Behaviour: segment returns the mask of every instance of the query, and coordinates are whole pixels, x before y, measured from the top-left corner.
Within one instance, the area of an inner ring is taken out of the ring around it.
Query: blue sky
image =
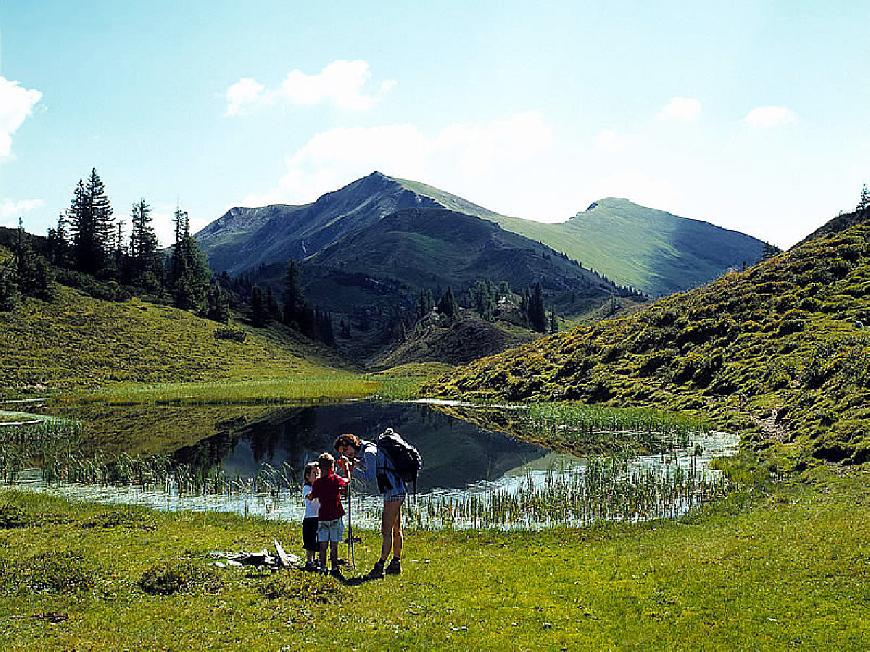
[[[756,235],[786,247],[840,211],[853,209],[862,183],[870,181],[870,2],[592,3],[465,2],[419,3],[164,2],[51,2],[0,0],[0,224],[13,224],[21,214],[29,231],[44,232],[68,202],[76,182],[95,165],[106,183],[117,215],[128,216],[131,203],[144,196],[154,207],[164,235],[176,201],[189,211],[195,227],[204,225],[232,206],[307,202],[375,169],[429,183],[503,213],[547,221],[564,220],[600,197],[614,195]]]

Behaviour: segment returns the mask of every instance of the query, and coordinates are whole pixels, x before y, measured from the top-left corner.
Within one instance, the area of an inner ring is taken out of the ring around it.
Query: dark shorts
[[[302,526],[303,538],[303,546],[305,550],[315,552],[319,551],[318,532],[319,523],[317,517],[312,517],[310,518],[304,518]]]

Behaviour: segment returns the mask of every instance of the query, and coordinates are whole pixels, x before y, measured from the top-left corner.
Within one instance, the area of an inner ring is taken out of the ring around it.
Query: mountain
[[[460,198],[422,183],[405,180],[396,180],[406,188],[450,208],[496,222],[506,229],[548,245],[620,284],[630,286],[652,296],[661,296],[703,285],[732,268],[741,268],[758,262],[764,256],[765,242],[742,233],[725,229],[703,221],[676,216],[670,213],[638,205],[626,199],[606,198],[593,203],[588,209],[561,223],[546,223],[501,215]]]
[[[583,326],[474,362],[423,389],[430,394],[471,399],[544,400],[579,400],[620,405],[646,405],[660,408],[701,410],[725,428],[735,430],[758,447],[784,447],[798,465],[807,452],[822,460],[862,464],[870,459],[870,290],[870,209],[830,222],[817,236],[741,272],[730,273],[707,286],[665,298],[624,317]]]
[[[301,260],[338,241],[343,237],[366,229],[387,215],[403,208],[422,207],[440,208],[437,202],[408,190],[389,177],[377,171],[336,191],[325,194],[314,202],[303,206],[275,205],[258,208],[234,208],[195,234],[214,271],[236,274],[267,264],[286,261],[291,258]]]
[[[640,206],[623,199],[604,198],[566,222],[551,224],[505,216],[428,185],[375,172],[304,206],[275,205],[258,208],[234,208],[196,234],[213,270],[235,274],[267,264],[307,258],[348,236],[369,228],[390,213],[407,208],[444,208],[497,223],[505,229],[549,246],[614,281],[654,296],[680,291],[706,283],[730,269],[752,264],[761,259],[765,244],[752,237],[704,222],[675,216],[665,212]]]
[[[311,264],[347,272],[355,272],[403,284],[414,294],[425,288],[468,288],[478,279],[488,279],[498,282],[505,281],[514,289],[528,288],[538,281],[542,284],[548,305],[565,314],[576,314],[594,307],[613,294],[622,293],[614,285],[546,246],[503,229],[493,222],[450,210],[413,208],[393,212],[365,229],[349,235],[307,259]]]

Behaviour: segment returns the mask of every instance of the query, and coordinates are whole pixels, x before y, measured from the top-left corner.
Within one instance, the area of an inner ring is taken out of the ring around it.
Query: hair
[[[336,451],[343,446],[351,446],[358,451],[361,447],[361,441],[359,437],[353,434],[341,434],[334,442],[334,448]]]
[[[305,465],[303,476],[305,486],[311,484],[308,479],[310,472],[314,469],[318,469],[319,465],[318,462],[310,462]]]
[[[321,470],[332,469],[334,466],[335,459],[330,453],[324,452],[319,456],[318,460],[318,464]]]

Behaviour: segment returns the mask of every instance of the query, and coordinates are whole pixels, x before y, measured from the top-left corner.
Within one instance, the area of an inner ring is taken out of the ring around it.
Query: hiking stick
[[[355,571],[354,541],[354,538],[352,522],[352,511],[351,488],[352,477],[350,469],[347,469],[348,482],[347,482],[348,524],[348,553],[350,558],[351,566]]]

